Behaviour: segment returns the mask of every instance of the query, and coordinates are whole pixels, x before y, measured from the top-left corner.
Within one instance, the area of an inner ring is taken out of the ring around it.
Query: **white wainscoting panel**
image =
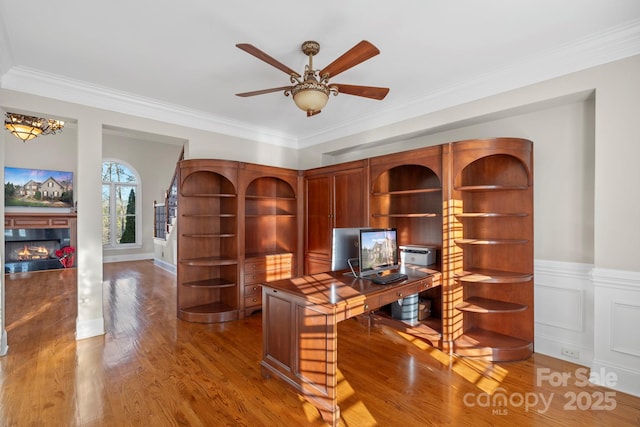
[[[593,268],[592,264],[573,263],[542,260],[535,260],[534,267],[534,286],[535,352],[570,361],[585,366],[591,366],[594,351],[593,344],[593,333],[594,329],[593,316],[594,299],[591,272]]]
[[[594,359],[592,365],[592,372],[598,372],[615,373],[616,379],[615,384],[603,384],[620,391],[635,395],[640,397],[640,334],[638,330],[640,326],[640,272],[634,272],[596,268],[593,271],[594,295],[596,303],[594,313],[595,324],[594,333]]]

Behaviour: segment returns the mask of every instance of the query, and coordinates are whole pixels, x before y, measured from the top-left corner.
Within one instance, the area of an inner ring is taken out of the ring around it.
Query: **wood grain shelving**
[[[240,309],[238,259],[238,206],[237,183],[237,162],[219,160],[193,159],[179,162],[178,185],[178,250],[177,299],[178,317],[185,321],[204,323],[232,321],[239,318]]]
[[[524,311],[528,308],[528,306],[521,304],[479,297],[469,297],[460,304],[455,307],[457,310],[478,313],[500,313]]]
[[[460,326],[452,329],[454,354],[494,361],[509,361],[525,359],[533,353],[533,198],[532,145],[530,141],[512,138],[463,141],[451,144],[453,189],[449,228],[454,245],[450,249],[452,280],[460,285],[461,292],[452,292],[450,300],[454,308],[452,323]]]

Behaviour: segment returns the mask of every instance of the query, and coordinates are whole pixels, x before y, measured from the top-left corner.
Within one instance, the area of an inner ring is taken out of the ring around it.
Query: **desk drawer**
[[[417,292],[421,292],[430,288],[433,286],[433,280],[430,276],[421,280],[417,283],[416,288]]]
[[[286,269],[266,271],[260,271],[246,272],[244,284],[249,284],[269,282],[271,281],[289,278],[293,277],[292,276],[292,271],[291,267]]]
[[[262,285],[252,284],[250,285],[246,285],[244,288],[244,293],[245,297],[261,294],[262,292]]]
[[[276,255],[268,255],[263,257],[247,259],[245,263],[245,272],[248,273],[254,271],[276,270],[291,269],[293,258],[292,254],[280,254]]]
[[[366,297],[362,297],[357,299],[353,299],[347,302],[346,313],[346,318],[350,318],[379,308],[379,303],[380,299],[379,296],[370,296]]]
[[[369,311],[378,309],[380,306],[380,298],[379,294],[374,296],[367,296],[365,299],[363,307],[363,312],[367,312]]]
[[[391,290],[380,295],[380,299],[379,306],[382,306],[417,293],[419,292],[418,289],[419,285],[415,283],[411,283],[406,285],[395,288]]]
[[[247,296],[245,294],[244,303],[245,308],[249,308],[255,306],[260,306],[262,303],[262,292],[253,295]]]

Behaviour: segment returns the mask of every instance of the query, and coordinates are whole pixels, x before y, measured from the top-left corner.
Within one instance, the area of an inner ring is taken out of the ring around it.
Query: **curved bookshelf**
[[[520,283],[527,282],[533,279],[533,273],[523,273],[484,269],[469,269],[469,270],[456,273],[455,278],[461,282],[470,283],[493,283],[497,284],[512,283]]]
[[[526,310],[529,307],[526,305],[480,297],[469,297],[460,304],[455,307],[457,310],[478,313],[502,313],[517,312]]]
[[[187,259],[181,259],[179,263],[188,266],[213,266],[232,265],[237,264],[237,259],[233,258],[225,258],[215,256],[211,257],[203,257]]]
[[[485,184],[481,185],[466,185],[453,188],[457,191],[476,192],[493,191],[503,191],[522,190],[526,190],[530,187],[527,185],[510,185]]]
[[[479,239],[468,238],[464,239],[455,239],[454,242],[459,245],[508,245],[525,244],[529,242],[529,240],[523,239]]]
[[[235,180],[236,162],[198,159],[181,161],[179,167],[179,181],[178,202],[180,211],[178,217],[178,317],[182,320],[201,323],[222,322],[239,319],[238,263],[237,242],[238,201]]]
[[[454,215],[458,218],[510,218],[525,217],[529,215],[528,213],[522,213],[518,212],[514,213],[509,213],[487,212],[464,212],[462,213],[458,213]]]
[[[183,286],[201,288],[221,288],[232,287],[236,285],[235,283],[229,282],[223,279],[217,278],[208,279],[191,282],[186,282],[182,284]]]
[[[510,361],[527,359],[533,352],[533,188],[531,141],[511,138],[485,139],[452,143],[453,164],[452,203],[450,213],[453,217],[450,227],[452,240],[451,257],[457,261],[451,278],[458,284],[461,291],[452,296],[452,306],[457,314],[454,315],[461,326],[453,335],[453,350],[456,354],[493,361]]]
[[[213,302],[210,303],[178,309],[178,316],[183,320],[196,323],[217,323],[236,320],[238,319],[237,311],[234,307],[220,302]]]
[[[533,342],[508,335],[478,328],[471,328],[454,341],[454,353],[461,356],[497,362],[503,362],[527,359],[533,352]]]
[[[376,214],[372,214],[372,217],[385,218],[383,217],[396,218],[430,218],[441,217],[442,215],[437,213],[433,213],[429,212],[430,213],[402,213]]]

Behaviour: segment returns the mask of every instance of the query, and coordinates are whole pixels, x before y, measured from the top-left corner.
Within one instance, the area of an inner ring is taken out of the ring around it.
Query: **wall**
[[[147,139],[136,138],[120,132],[114,133],[107,130],[103,136],[103,158],[122,160],[135,169],[140,174],[142,195],[137,195],[136,202],[140,203],[141,213],[141,221],[138,225],[142,234],[142,247],[135,249],[113,249],[104,251],[105,262],[124,260],[139,259],[154,259],[154,241],[153,234],[154,214],[153,205],[154,201],[163,202],[165,193],[169,186],[183,145],[164,143]]]
[[[31,168],[53,170],[70,171],[74,173],[74,181],[77,181],[77,152],[76,148],[77,134],[77,126],[73,123],[66,123],[63,131],[54,135],[48,135],[43,137],[39,137],[24,143],[10,134],[6,134],[4,146],[5,161],[4,166],[9,167]]]

